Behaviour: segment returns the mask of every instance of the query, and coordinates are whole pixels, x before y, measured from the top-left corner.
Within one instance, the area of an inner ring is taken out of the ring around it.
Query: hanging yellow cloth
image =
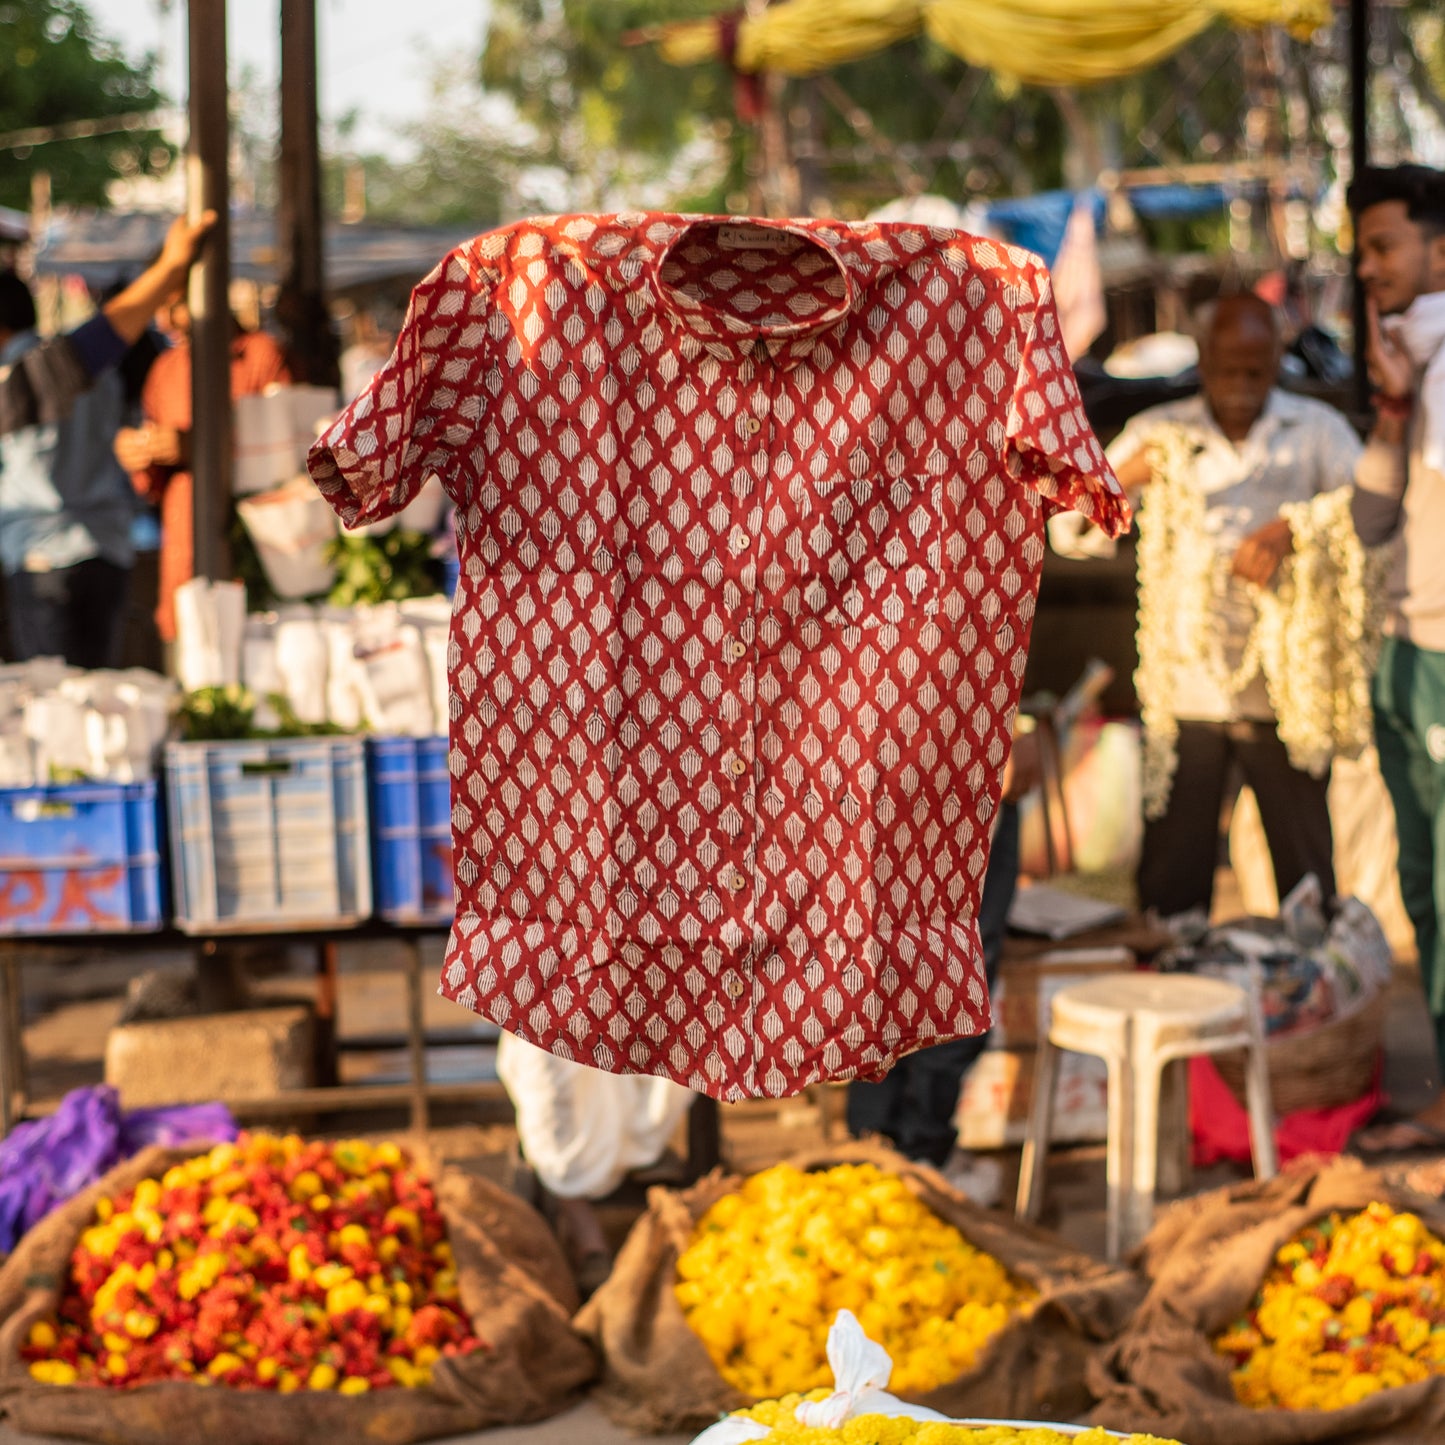
[[[1019,82],[1046,85],[1081,85],[1129,74],[1156,64],[1218,18],[1240,26],[1284,25],[1303,35],[1330,22],[1330,0],[780,0],[759,14],[738,19],[732,64],[743,73],[774,72],[798,76],[817,73],[923,32],[969,63]],[[715,19],[663,26],[655,33],[662,56],[674,64],[693,64],[721,56],[724,30]]]
[[[1312,28],[1329,22],[1327,0],[1131,0],[1015,0],[1011,3],[979,3],[975,0],[931,0],[925,11],[925,30],[934,40],[969,63],[1023,84],[1079,86],[1131,74],[1158,64],[1217,19],[1248,27],[1275,24]]]
[[[774,72],[793,75],[813,74],[885,48],[922,32],[927,0],[786,0],[753,17],[740,18],[733,64],[744,73]],[[660,26],[659,50],[665,60],[678,65],[694,64],[720,56],[721,32],[716,18]]]

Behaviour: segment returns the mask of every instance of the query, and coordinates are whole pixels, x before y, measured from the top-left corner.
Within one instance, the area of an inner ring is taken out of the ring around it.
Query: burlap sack
[[[789,1160],[800,1168],[819,1169],[846,1162],[871,1162],[899,1176],[938,1215],[1041,1292],[1032,1316],[1011,1321],[982,1351],[972,1370],[937,1390],[913,1398],[952,1417],[1072,1418],[1083,1412],[1092,1400],[1084,1384],[1087,1356],[1121,1329],[1143,1292],[1138,1277],[1079,1254],[1053,1236],[978,1207],[949,1187],[937,1173],[884,1149],[862,1144],[821,1149]],[[578,1315],[575,1325],[596,1342],[603,1355],[603,1379],[594,1397],[614,1420],[630,1428],[655,1432],[701,1428],[722,1413],[754,1403],[725,1382],[687,1323],[674,1294],[677,1258],[689,1243],[696,1222],[717,1199],[739,1188],[743,1180],[717,1171],[685,1192],[652,1189],[647,1210],[620,1251],[612,1275]]]
[[[225,1441],[227,1445],[295,1445],[299,1441],[365,1441],[372,1445],[397,1445],[499,1425],[540,1420],[568,1406],[596,1368],[590,1347],[568,1324],[578,1298],[565,1260],[544,1221],[523,1201],[480,1178],[446,1167],[431,1172],[455,1256],[463,1304],[489,1349],[468,1357],[438,1361],[430,1388],[382,1390],[359,1396],[303,1391],[287,1395],[171,1381],[124,1390],[43,1385],[33,1380],[18,1353],[33,1320],[53,1314],[78,1234],[90,1223],[96,1199],[126,1191],[146,1177],[159,1176],[171,1165],[205,1150],[151,1148],[115,1169],[32,1229],[0,1271],[0,1410],[18,1430],[123,1445],[170,1445],[187,1440]]]
[[[1296,1445],[1300,1442],[1338,1442],[1342,1445],[1418,1445],[1445,1439],[1445,1376],[1386,1391],[1350,1407],[1329,1411],[1255,1410],[1237,1403],[1229,1379],[1231,1361],[1215,1353],[1209,1340],[1246,1311],[1277,1250],[1310,1222],[1333,1210],[1354,1213],[1376,1200],[1418,1213],[1430,1230],[1445,1238],[1445,1205],[1408,1192],[1353,1159],[1301,1159],[1272,1181],[1245,1183],[1182,1202],[1167,1211],[1141,1247],[1137,1261],[1151,1285],[1128,1330],[1090,1363],[1089,1384],[1099,1399],[1093,1421],[1119,1429],[1147,1431],[1196,1445]]]

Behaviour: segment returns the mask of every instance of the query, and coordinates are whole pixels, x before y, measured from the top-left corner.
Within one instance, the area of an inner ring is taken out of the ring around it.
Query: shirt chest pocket
[[[939,608],[942,555],[942,482],[938,478],[910,475],[891,477],[877,474],[819,479],[810,485],[811,514],[803,527],[805,580],[803,590],[805,608],[824,621],[866,628],[900,624],[910,617],[933,615]]]

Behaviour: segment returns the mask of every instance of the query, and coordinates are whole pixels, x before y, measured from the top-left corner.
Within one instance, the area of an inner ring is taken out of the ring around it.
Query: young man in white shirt
[[[1369,328],[1367,359],[1375,393],[1376,421],[1358,468],[1352,510],[1357,532],[1366,545],[1395,544],[1385,639],[1372,688],[1379,762],[1396,814],[1402,896],[1415,930],[1424,991],[1434,1025],[1437,1087],[1445,1080],[1445,942],[1440,927],[1445,905],[1445,172],[1413,164],[1386,169],[1365,169],[1350,187],[1348,200],[1355,217],[1357,270],[1366,290]],[[1355,1140],[1358,1151],[1373,1154],[1419,1148],[1445,1152],[1445,1094],[1443,1089],[1415,1119],[1366,1131]]]

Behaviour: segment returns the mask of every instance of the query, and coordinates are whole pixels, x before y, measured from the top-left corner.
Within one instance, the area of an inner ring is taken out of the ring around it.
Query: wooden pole
[[[1351,157],[1352,177],[1358,177],[1369,164],[1368,101],[1369,0],[1350,0],[1349,25]],[[1364,290],[1356,270],[1353,274],[1353,347],[1355,408],[1362,416],[1369,411],[1370,385],[1365,361],[1367,322]]]
[[[300,380],[311,384],[336,386],[339,382],[337,349],[324,300],[323,225],[318,133],[316,0],[281,0],[280,65],[280,152],[277,227],[281,280],[277,309]]]
[[[195,572],[198,577],[223,578],[229,574],[227,531],[232,475],[232,435],[230,361],[232,323],[228,301],[230,262],[226,0],[188,0],[189,44],[189,145],[187,158],[188,210],[192,218],[211,208],[218,217],[200,261],[191,271],[188,300],[191,315],[192,397],[191,466],[194,478],[193,523]]]

